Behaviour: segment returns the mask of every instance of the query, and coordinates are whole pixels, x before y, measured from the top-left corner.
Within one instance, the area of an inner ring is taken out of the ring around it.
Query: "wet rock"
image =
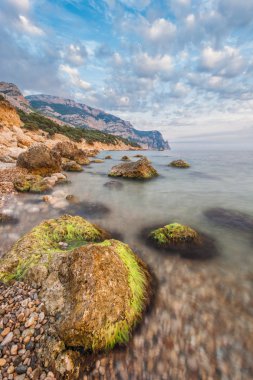
[[[66,196],[66,200],[70,203],[78,203],[80,202],[79,198],[74,195],[70,194]]]
[[[106,157],[105,155],[105,159],[112,159],[112,156],[111,155],[107,155]]]
[[[50,302],[51,313],[57,313],[57,319],[56,323],[58,334],[67,346],[96,350],[111,348],[117,343],[127,342],[132,328],[139,319],[148,299],[149,276],[144,264],[138,259],[127,245],[115,240],[107,240],[102,243],[91,244],[78,248],[66,255],[62,255],[57,265],[59,273],[44,283],[41,293],[42,298],[47,308]],[[62,302],[52,304],[52,299],[47,290],[53,287],[54,291],[54,298]],[[138,275],[135,271],[136,264],[139,268]],[[132,281],[136,282],[134,286]]]
[[[62,166],[63,170],[66,171],[75,172],[79,172],[83,171],[83,170],[82,166],[77,163],[77,162],[69,160],[64,160]]]
[[[17,167],[26,168],[30,173],[35,174],[43,175],[44,176],[50,174],[57,173],[61,172],[61,158],[60,154],[55,151],[49,149],[45,144],[39,143],[40,144],[35,144],[31,146],[28,150],[22,153],[18,156],[17,163]]]
[[[111,170],[108,175],[112,177],[121,177],[135,179],[149,179],[154,177],[158,175],[157,171],[153,168],[149,161],[145,158],[144,158],[132,163],[125,163],[114,166]]]
[[[129,157],[125,155],[126,156],[124,156],[120,159],[123,161],[130,161],[130,158]]]
[[[138,154],[134,155],[134,157],[139,158],[141,158],[145,157],[145,156],[141,154]]]
[[[112,189],[120,190],[122,189],[124,185],[121,182],[113,180],[112,181],[106,182],[103,186],[107,188]]]
[[[15,224],[19,223],[18,222],[18,219],[11,215],[0,212],[0,225]]]
[[[90,162],[88,156],[89,152],[78,148],[78,147],[75,143],[68,141],[63,141],[65,142],[60,142],[55,145],[53,149],[53,151],[58,153],[61,157],[75,162],[80,165],[88,165]]]
[[[101,159],[94,159],[90,161],[92,162],[90,163],[102,163],[105,161]]]
[[[146,242],[159,250],[163,252],[179,253],[182,257],[192,259],[210,259],[218,254],[218,250],[215,243],[213,239],[206,235],[198,232],[194,230],[188,226],[182,225],[178,223],[171,223],[163,227],[157,228],[153,230],[144,229],[141,235],[145,235]]]
[[[64,211],[69,214],[72,215],[78,215],[84,217],[89,217],[96,218],[104,216],[110,213],[111,212],[109,208],[105,205],[101,203],[97,202],[96,202],[79,201],[71,203],[68,207],[66,207]]]
[[[172,161],[169,165],[169,166],[177,168],[189,168],[190,166],[190,164],[183,160],[176,160]]]
[[[14,181],[14,186],[17,191],[22,192],[30,192],[39,193],[44,192],[50,190],[55,183],[55,181],[51,182],[46,178],[44,178],[39,175],[24,175],[17,177]]]
[[[226,209],[218,207],[216,208],[212,208],[205,211],[204,214],[208,219],[214,223],[224,227],[237,229],[243,231],[247,231],[252,232],[253,228],[253,218],[251,215],[236,210]]]
[[[57,219],[51,219],[43,222],[22,237],[0,261],[0,280],[7,282],[11,279],[18,279],[23,278],[35,282],[36,278],[31,274],[35,271],[38,276],[38,270],[41,266],[45,267],[44,276],[47,271],[48,264],[54,254],[59,254],[67,252],[59,247],[59,242],[66,242],[70,248],[93,241],[102,241],[110,236],[103,230],[78,216],[65,215]]]

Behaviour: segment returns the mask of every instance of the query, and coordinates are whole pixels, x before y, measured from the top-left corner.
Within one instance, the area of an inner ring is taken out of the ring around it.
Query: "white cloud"
[[[215,50],[211,47],[208,47],[203,50],[201,56],[201,64],[204,69],[208,71],[216,71],[220,72],[220,75],[229,76],[235,76],[241,74],[243,69],[245,65],[245,62],[238,49],[229,46],[225,46],[223,50]]]
[[[159,18],[154,21],[146,31],[146,37],[152,41],[157,42],[162,42],[172,38],[175,34],[176,30],[176,26],[174,24],[167,20],[163,18]]]
[[[74,65],[76,66],[80,66],[84,64],[87,56],[87,52],[85,46],[81,46],[77,44],[71,44],[67,46],[64,51],[61,52],[61,55],[63,59],[67,62],[69,62]]]
[[[123,64],[123,59],[121,55],[122,54],[120,54],[117,52],[116,51],[113,55],[113,61],[115,65],[120,66]]]
[[[27,33],[33,35],[43,35],[44,33],[44,31],[40,28],[33,24],[27,17],[23,15],[19,15],[19,19],[21,28]]]
[[[184,84],[180,82],[177,82],[176,84],[172,86],[171,93],[172,96],[180,98],[186,96],[189,92],[189,88]]]
[[[144,77],[153,78],[157,76],[165,80],[169,78],[173,69],[173,62],[171,56],[170,56],[166,54],[162,56],[163,55],[158,55],[154,57],[150,56],[145,52],[146,53],[141,53],[136,56],[135,61],[135,68],[136,72],[140,77]]]
[[[8,0],[9,5],[11,5],[15,8],[20,11],[27,12],[29,10],[30,6],[30,0]],[[6,0],[1,0],[4,1]]]
[[[68,79],[71,85],[74,86],[78,87],[80,89],[86,90],[90,90],[91,88],[91,84],[81,79],[80,76],[78,69],[65,64],[61,64],[59,67],[59,72],[61,76],[65,77],[65,79]]]

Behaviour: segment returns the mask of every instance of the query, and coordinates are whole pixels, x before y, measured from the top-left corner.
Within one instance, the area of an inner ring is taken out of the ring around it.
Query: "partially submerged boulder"
[[[32,146],[26,151],[22,153],[18,156],[17,162],[16,166],[27,169],[30,173],[44,176],[50,174],[57,173],[61,171],[61,158],[59,154],[55,151],[49,149],[45,144],[39,143]]]
[[[105,155],[105,159],[112,159],[112,156],[111,155],[107,155],[106,157]]]
[[[13,185],[14,183],[14,188],[19,192],[29,192],[40,193],[48,190],[52,187],[50,183],[46,182],[48,181],[39,175],[22,175],[15,179]]]
[[[78,148],[78,147],[75,143],[68,141],[65,141],[57,143],[52,150],[56,152],[63,158],[65,158],[74,161],[80,165],[87,165],[90,163],[87,152],[83,150]]]
[[[3,225],[12,224],[16,224],[18,223],[18,219],[16,218],[12,215],[10,215],[6,213],[0,212],[0,226]]]
[[[149,239],[155,243],[158,247],[169,248],[174,248],[177,246],[185,246],[185,245],[193,242],[197,242],[200,240],[200,236],[196,231],[189,227],[178,223],[172,223],[160,228],[156,229],[149,234]]]
[[[160,228],[158,228],[150,232],[147,237],[148,242],[158,249],[162,251],[171,252],[178,252],[181,256],[185,258],[198,259],[208,259],[213,257],[217,255],[218,251],[215,243],[213,239],[206,235],[198,232],[188,226],[177,223],[172,223]]]
[[[185,161],[180,159],[181,160],[175,160],[173,161],[168,165],[176,168],[189,168],[190,166],[190,164]]]
[[[130,161],[130,158],[128,156],[124,155],[121,159],[123,161]]]
[[[122,344],[127,342],[134,327],[140,319],[148,301],[150,286],[150,277],[145,265],[133,252],[128,245],[116,240],[106,240],[109,236],[105,231],[81,218],[66,215],[57,219],[53,219],[43,222],[21,238],[5,256],[0,262],[0,280],[6,282],[12,279],[21,279],[40,289],[39,297],[45,304],[48,314],[54,317],[56,332],[66,347],[82,347],[86,350],[91,350],[95,351],[113,348],[117,343]]]
[[[66,171],[75,172],[79,172],[83,171],[83,169],[81,165],[76,162],[72,160],[64,160],[63,164],[62,165],[63,170]]]
[[[135,179],[149,179],[154,177],[158,175],[157,171],[156,171],[146,157],[141,159],[135,162],[128,163],[124,163],[117,165],[113,167],[112,168],[108,175],[112,177],[137,178]]]
[[[102,159],[94,159],[89,162],[93,163],[102,163],[105,161]]]

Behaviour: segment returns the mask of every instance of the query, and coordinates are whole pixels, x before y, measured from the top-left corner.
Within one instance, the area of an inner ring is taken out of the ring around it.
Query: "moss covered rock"
[[[78,148],[78,146],[74,143],[70,141],[63,141],[58,143],[54,146],[53,151],[57,152],[61,157],[70,160],[77,162],[80,165],[88,165],[90,162],[88,156],[88,152],[84,150]]]
[[[14,187],[17,191],[22,192],[29,192],[40,193],[49,190],[52,186],[49,181],[38,175],[24,175],[17,177],[14,181]]]
[[[190,164],[183,160],[175,160],[173,161],[168,165],[176,168],[189,168],[190,166]]]
[[[58,279],[54,278],[53,289],[59,289],[58,297],[64,300],[62,308],[57,310],[58,315],[57,326],[58,334],[67,346],[80,346],[88,350],[112,349],[116,344],[126,343],[129,339],[133,328],[140,319],[148,299],[149,287],[149,275],[144,265],[127,245],[115,240],[107,240],[102,243],[92,244],[75,249],[72,253],[62,258],[61,267],[61,284],[64,284],[62,291],[58,285]],[[47,290],[43,298],[47,306]],[[44,288],[48,289],[46,282]]]
[[[54,317],[57,334],[66,347],[82,347],[86,350],[96,351],[113,348],[117,344],[127,343],[135,325],[140,319],[149,299],[150,283],[150,277],[145,265],[133,252],[128,245],[116,240],[108,240],[109,235],[98,227],[79,217],[73,217],[66,215],[57,219],[53,219],[43,222],[21,238],[5,256],[0,262],[0,280],[7,282],[13,279],[21,279],[40,289],[39,297],[45,304],[48,314]]]
[[[70,160],[64,160],[62,166],[63,170],[66,171],[75,172],[79,172],[83,171],[83,169],[81,165],[74,161]]]
[[[172,223],[164,226],[155,230],[150,233],[149,238],[159,247],[163,247],[165,248],[179,246],[194,242],[199,242],[200,238],[199,234],[194,230],[187,226],[176,223]]]
[[[158,175],[157,171],[153,168],[149,161],[145,158],[143,158],[135,162],[128,163],[124,163],[114,166],[111,170],[108,175],[112,177],[137,178],[135,179],[149,179],[154,177]]]
[[[63,242],[68,244],[67,251],[73,250],[76,246],[86,244],[89,242],[97,242],[102,241],[109,237],[107,233],[95,225],[80,217],[76,216],[65,215],[59,218],[44,221],[18,240],[10,251],[4,257],[0,262],[0,280],[7,282],[11,279],[21,279],[26,278],[27,272],[33,267],[39,265],[43,266],[47,269],[53,255],[64,251],[66,254],[66,249],[63,250],[59,244]]]

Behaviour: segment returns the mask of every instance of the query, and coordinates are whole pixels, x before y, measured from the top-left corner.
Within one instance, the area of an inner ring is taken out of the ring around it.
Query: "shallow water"
[[[216,224],[204,215],[206,209],[219,207],[240,211],[246,213],[253,218],[253,177],[252,172],[253,152],[208,150],[198,151],[179,148],[173,151],[157,152],[143,152],[152,162],[161,176],[149,181],[136,181],[108,178],[107,173],[112,166],[121,163],[120,158],[126,154],[134,160],[134,152],[101,152],[99,159],[109,154],[114,158],[98,164],[94,163],[84,168],[84,173],[67,173],[72,183],[56,187],[53,192],[58,199],[54,206],[44,202],[41,195],[21,195],[12,198],[4,205],[4,209],[19,218],[19,224],[1,227],[2,253],[21,235],[42,220],[68,212],[85,216],[113,233],[131,246],[148,264],[156,277],[158,287],[155,305],[126,351],[112,353],[110,357],[112,372],[105,374],[110,378],[156,379],[213,378],[249,378],[251,368],[244,373],[242,369],[244,357],[239,356],[238,363],[229,377],[223,376],[223,368],[218,359],[214,373],[204,368],[198,372],[192,370],[190,364],[182,367],[178,361],[173,362],[173,350],[170,352],[163,339],[176,336],[172,326],[171,313],[178,316],[178,320],[184,326],[181,318],[184,312],[172,309],[175,301],[188,308],[185,314],[189,317],[196,312],[199,319],[211,299],[214,303],[207,314],[213,324],[212,330],[217,337],[231,335],[231,339],[247,346],[245,340],[252,331],[252,323],[253,230],[242,230]],[[211,236],[216,241],[220,254],[214,259],[202,262],[196,261],[191,262],[175,256],[161,254],[145,244],[140,237],[140,231],[149,226],[164,224],[176,221],[188,225]],[[221,331],[215,327],[215,310],[225,307],[228,314],[217,317],[229,324]],[[181,158],[192,164],[190,169],[176,169],[168,166],[171,160]],[[193,311],[192,301],[201,289],[205,294],[197,310]],[[215,348],[206,354],[211,368],[214,356],[221,349],[218,342]],[[64,199],[67,194],[74,194],[81,202],[71,205]],[[225,364],[234,361],[238,352],[232,351],[231,356],[227,353]],[[186,347],[177,343],[183,356],[182,362],[187,363]],[[111,180],[122,183],[123,187],[103,186]],[[199,344],[197,348],[197,363],[204,363]],[[246,320],[242,319],[244,328],[237,324],[243,312],[247,315]],[[189,336],[194,336],[194,324],[189,323]],[[232,298],[229,302],[224,294],[232,291]],[[132,365],[132,371],[124,372],[127,365]],[[220,294],[219,284],[224,281],[224,288]],[[229,315],[228,302],[234,307]],[[150,335],[154,341],[150,348]],[[148,364],[152,360],[157,361],[154,365]],[[184,283],[178,282],[178,275]],[[139,364],[140,359],[146,364]],[[195,288],[197,280],[200,284]],[[183,287],[188,282],[188,288]],[[176,349],[176,356],[180,356]],[[187,333],[182,331],[182,336]]]

